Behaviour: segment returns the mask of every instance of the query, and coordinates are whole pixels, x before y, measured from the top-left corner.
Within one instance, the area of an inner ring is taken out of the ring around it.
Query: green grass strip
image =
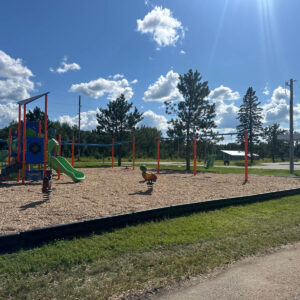
[[[286,176],[300,176],[300,171],[296,171],[292,174],[289,173],[289,170],[273,169],[269,169],[249,168],[248,171],[249,174],[263,175]],[[203,167],[197,167],[197,172],[215,173],[220,174],[244,174],[244,168],[224,167],[214,167],[207,169]],[[74,164],[75,168],[111,168],[111,162],[104,162],[106,163],[91,161],[81,161]],[[169,170],[180,171],[185,172],[185,165],[170,165],[160,164],[160,170]],[[152,168],[156,169],[158,164],[146,164],[148,168]],[[136,167],[139,167],[142,163],[136,162]],[[121,165],[124,167],[126,164]],[[115,162],[115,168],[117,165]],[[193,168],[191,165],[191,169]],[[192,169],[190,172],[192,173]]]
[[[220,266],[279,245],[300,241],[300,196],[294,196],[243,206],[231,207],[209,212],[198,213],[188,216],[131,226],[102,234],[68,240],[60,240],[29,250],[22,250],[15,253],[0,255],[0,298],[7,299],[13,298],[32,299],[72,299],[76,298],[93,299],[106,299],[112,295],[148,290],[156,288],[209,271],[215,267]]]

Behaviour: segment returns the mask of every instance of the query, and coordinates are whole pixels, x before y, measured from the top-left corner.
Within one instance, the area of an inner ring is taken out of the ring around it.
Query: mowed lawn
[[[270,248],[300,240],[300,196],[293,196],[250,205],[231,207],[213,211],[194,214],[187,216],[142,224],[99,234],[68,240],[60,240],[29,250],[24,250],[9,254],[0,254],[0,299],[106,299],[113,295],[117,296],[140,295],[147,291],[151,291],[190,277],[209,272],[214,268],[233,262],[246,256],[263,252]]]
[[[248,171],[249,174],[263,175],[286,176],[291,176],[300,177],[300,171],[296,170],[293,174],[289,174],[289,170],[273,169],[269,169],[249,168]],[[206,170],[203,166],[197,166],[197,172],[215,173],[222,174],[239,174],[244,175],[244,168],[239,168],[227,166],[212,167]],[[81,161],[74,161],[74,168],[111,168],[111,162],[107,161],[103,164],[102,161],[92,161],[85,160]],[[163,164],[160,165],[160,170],[169,170],[180,171],[185,172],[185,165],[181,165],[171,164],[169,165]],[[155,169],[157,168],[157,164],[146,163],[146,167]],[[122,167],[125,167],[127,164],[130,168],[132,165],[131,161],[130,164],[122,163]],[[137,161],[135,164],[136,167],[140,167],[141,163]],[[193,172],[193,161],[191,160],[191,172]],[[116,159],[114,165],[116,168],[117,166]]]

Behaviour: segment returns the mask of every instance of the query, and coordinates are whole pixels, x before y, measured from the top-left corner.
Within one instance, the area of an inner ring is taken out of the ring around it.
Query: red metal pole
[[[18,150],[17,159],[20,164],[20,155],[21,139],[21,104],[19,104],[19,112],[18,129]],[[17,182],[19,182],[20,178],[20,173],[18,170],[17,175]]]
[[[8,165],[12,164],[11,163],[11,129],[9,129],[8,144]]]
[[[248,135],[246,131],[245,133],[245,182],[249,181],[248,180]]]
[[[23,148],[22,167],[22,182],[24,185],[25,181],[25,171],[26,163],[25,159],[26,143],[26,104],[24,104],[23,109]]]
[[[195,176],[197,171],[196,170],[196,137],[194,137],[194,176]]]
[[[38,124],[38,137],[41,138],[41,119]],[[42,169],[41,168],[40,163],[38,166],[38,170]]]
[[[112,169],[114,166],[114,138],[112,138]]]
[[[61,156],[61,134],[59,134],[59,156]],[[58,168],[58,181],[60,178],[60,168]]]
[[[72,165],[74,168],[74,152],[75,144],[74,135],[72,138]]]
[[[158,139],[157,144],[157,174],[159,174],[160,168],[160,139]]]
[[[47,96],[48,96],[46,93],[45,98],[45,112],[44,133],[45,131],[44,138],[44,171],[44,176],[46,175],[47,165],[47,146],[48,142],[47,127]]]
[[[133,171],[135,167],[135,136],[133,136]]]

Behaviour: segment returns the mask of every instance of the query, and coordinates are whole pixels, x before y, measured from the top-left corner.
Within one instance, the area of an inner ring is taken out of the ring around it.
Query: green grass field
[[[243,206],[231,207],[209,212],[199,213],[187,216],[142,224],[108,232],[70,240],[60,240],[29,250],[24,250],[9,254],[0,254],[0,299],[105,299],[113,295],[124,295],[140,293],[162,287],[190,277],[209,272],[215,267],[225,265],[247,256],[263,252],[272,247],[300,241],[300,196],[294,196],[270,201]]]
[[[265,175],[284,176],[300,176],[300,171],[296,171],[292,174],[289,173],[289,170],[269,169],[249,168],[248,170],[249,174]],[[220,166],[221,167],[214,167],[207,169],[203,167],[197,167],[197,172],[203,172],[223,174],[239,174],[244,175],[244,168],[236,168],[228,166],[224,167]],[[107,167],[111,167],[111,162],[106,162],[104,165],[102,162],[92,161],[75,161],[74,165],[76,169],[77,168],[84,168]],[[170,165],[160,164],[160,170],[168,170],[181,171],[185,171],[185,165]],[[147,167],[156,169],[158,164],[147,163]],[[135,166],[139,167],[142,163],[136,162]],[[127,164],[123,162],[122,166],[124,167]],[[117,163],[115,162],[114,166],[117,167]],[[191,163],[191,169],[193,166]],[[131,166],[132,164],[128,165]]]

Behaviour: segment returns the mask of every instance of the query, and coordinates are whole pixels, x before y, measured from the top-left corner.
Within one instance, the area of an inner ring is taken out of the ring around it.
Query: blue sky
[[[78,95],[82,95],[82,121],[83,129],[95,128],[95,114],[98,107],[104,107],[122,92],[145,114],[144,124],[166,130],[167,120],[163,104],[164,100],[178,100],[180,96],[177,90],[178,75],[187,72],[190,68],[199,70],[211,89],[210,100],[216,103],[217,115],[216,121],[221,132],[231,131],[236,125],[236,112],[248,87],[253,86],[262,104],[265,126],[278,121],[284,128],[288,127],[288,93],[283,84],[291,78],[299,79],[300,63],[299,59],[300,43],[297,33],[300,23],[298,16],[300,9],[300,0],[168,0],[162,1],[144,0],[34,1],[11,1],[1,2],[0,19],[0,127],[4,126],[17,117],[16,101],[43,92],[50,91],[49,102],[49,118],[76,124],[78,119],[77,112]],[[295,82],[295,128],[300,129],[300,105],[298,101],[300,82]],[[43,110],[43,101],[37,103]],[[33,109],[35,103],[28,107]]]

